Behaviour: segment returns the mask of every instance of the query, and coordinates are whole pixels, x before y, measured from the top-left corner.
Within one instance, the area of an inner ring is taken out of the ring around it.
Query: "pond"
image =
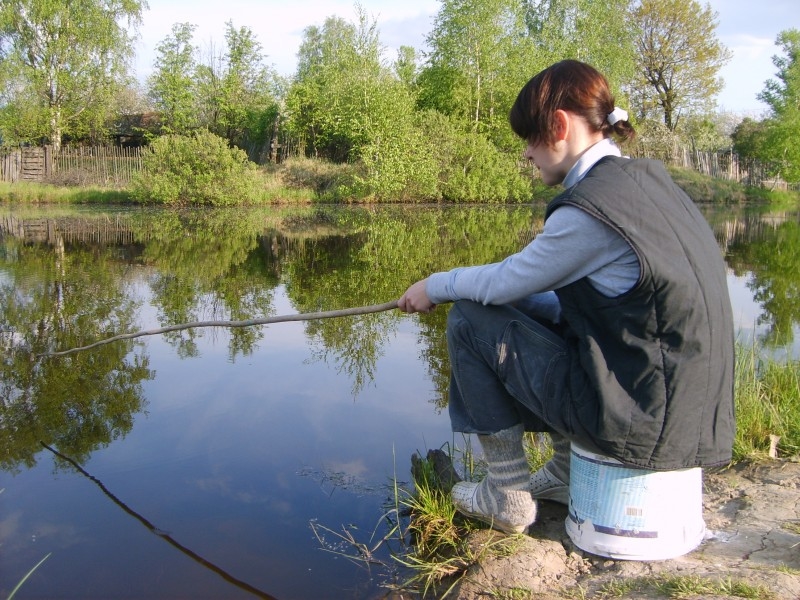
[[[453,438],[446,415],[448,363],[444,337],[446,306],[424,316],[388,311],[365,315],[237,328],[199,327],[117,341],[64,356],[43,356],[126,333],[197,321],[242,320],[380,304],[397,298],[410,283],[434,270],[496,260],[521,247],[542,227],[543,206],[310,208],[208,211],[113,210],[15,207],[0,207],[0,338],[3,346],[0,444],[0,596],[5,597],[38,564],[19,592],[19,598],[212,598],[343,599],[380,598],[403,573],[392,554],[404,551],[398,535],[382,540],[396,522],[394,481],[409,487],[410,455],[448,444],[462,447],[468,440]],[[752,208],[703,208],[726,257],[739,338],[744,344],[756,340],[776,356],[797,358],[800,315],[800,214]]]

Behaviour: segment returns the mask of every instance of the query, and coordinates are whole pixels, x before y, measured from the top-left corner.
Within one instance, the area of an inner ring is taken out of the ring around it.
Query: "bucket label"
[[[639,471],[619,465],[597,461],[582,456],[580,460],[572,460],[569,516],[577,523],[591,522],[596,531],[616,536],[651,538],[659,537],[657,527],[653,527],[652,520],[648,514],[647,497],[655,490],[649,490],[648,478],[654,474],[650,471]]]

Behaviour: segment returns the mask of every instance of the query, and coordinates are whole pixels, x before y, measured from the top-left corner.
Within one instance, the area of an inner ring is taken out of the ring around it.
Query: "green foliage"
[[[192,45],[193,30],[197,27],[189,23],[177,23],[172,26],[171,34],[156,46],[157,55],[154,65],[154,71],[148,78],[148,95],[156,108],[160,111],[164,132],[176,134],[187,134],[199,125],[195,75],[196,71],[196,47]]]
[[[592,0],[530,0],[526,3],[526,20],[530,34],[535,44],[539,70],[549,64],[568,57],[588,62],[601,71],[607,78],[615,95],[621,96],[621,90],[627,87],[635,75],[635,54],[634,39],[635,29],[630,26],[631,3],[627,0],[607,0],[603,3]]]
[[[422,156],[431,156],[436,162],[439,184],[438,193],[445,200],[461,202],[502,202],[525,201],[531,198],[530,176],[523,173],[519,167],[519,155],[500,152],[485,136],[476,133],[460,131],[450,119],[435,111],[427,111],[421,115],[421,126],[429,151]]]
[[[731,136],[725,130],[725,116],[719,113],[707,113],[703,114],[690,114],[681,119],[679,126],[674,130],[686,146],[698,151],[712,152],[727,151],[731,146]]]
[[[144,155],[144,170],[136,176],[133,185],[133,196],[141,202],[174,205],[195,205],[228,206],[252,203],[259,199],[260,183],[255,165],[249,161],[242,150],[230,148],[225,140],[205,130],[199,130],[190,136],[166,135],[154,140]]]
[[[40,143],[44,139],[58,149],[64,135],[75,137],[86,135],[101,137],[110,118],[114,93],[125,83],[127,63],[133,51],[133,39],[123,25],[135,27],[140,24],[145,3],[139,0],[83,0],[72,2],[55,2],[51,0],[4,0],[0,5],[0,45],[4,52],[0,74],[0,86],[3,96],[1,126],[4,141]]]
[[[415,121],[413,87],[410,83],[414,66],[412,53],[405,52],[405,80],[401,80],[381,64],[381,48],[375,25],[361,12],[357,26],[334,18],[327,19],[322,29],[307,28],[299,56],[298,77],[286,100],[291,117],[289,127],[306,141],[306,155],[323,157],[334,162],[349,162],[355,166],[352,180],[339,182],[337,194],[345,197],[370,198],[386,201],[436,199],[438,194],[435,166]]]
[[[767,456],[771,445],[771,435],[779,438],[777,448],[780,455],[797,456],[800,452],[800,361],[785,362],[761,356],[758,348],[738,346],[737,351],[736,382],[737,431],[734,447],[734,461],[749,458],[763,458]]]
[[[643,0],[634,11],[635,25],[638,33],[636,42],[639,77],[636,93],[640,102],[640,117],[649,117],[660,111],[664,123],[670,130],[674,130],[683,112],[706,107],[722,88],[722,81],[718,77],[719,69],[729,61],[732,55],[716,38],[717,14],[709,5],[703,6],[696,0]]]
[[[375,95],[373,116],[366,124],[367,139],[358,152],[363,174],[355,179],[355,195],[372,197],[384,201],[415,201],[438,200],[442,194],[438,187],[437,149],[429,144],[422,129],[418,127],[413,110],[413,98],[395,82],[386,84],[394,93]]]
[[[417,72],[418,68],[417,61],[417,52],[413,47],[404,45],[399,48],[396,60],[394,64],[394,71],[397,77],[403,85],[410,89],[414,89],[416,85]]]
[[[757,188],[747,188],[733,181],[715,178],[700,173],[692,169],[676,167],[669,167],[668,171],[675,182],[695,203],[713,203],[717,205],[727,205],[743,203],[755,199],[754,192]]]
[[[767,141],[767,127],[765,121],[756,121],[749,117],[744,119],[737,125],[732,134],[733,149],[740,157],[761,160],[766,160],[767,155],[765,153]]]
[[[353,161],[352,151],[361,142],[362,126],[367,115],[363,112],[364,104],[370,101],[375,78],[380,70],[379,47],[374,24],[370,25],[362,16],[361,29],[339,18],[329,16],[322,28],[310,27],[304,31],[304,39],[299,49],[297,75],[286,102],[290,119],[288,125],[291,131],[304,141],[307,156],[318,156],[337,162]]]
[[[422,80],[430,89],[421,91],[422,107],[440,109],[465,131],[484,133],[491,138],[498,133],[502,136],[507,133],[507,114],[521,86],[533,75],[532,62],[535,53],[526,29],[524,4],[513,0],[444,0],[434,22],[433,29],[426,40],[431,50]]]
[[[773,56],[773,62],[778,70],[777,80],[767,80],[764,91],[758,97],[770,106],[772,114],[765,122],[763,136],[757,139],[760,144],[760,153],[775,165],[777,173],[788,182],[793,183],[800,182],[800,145],[796,142],[800,134],[800,29],[790,29],[780,33],[775,44],[783,49],[783,55]]]
[[[274,71],[263,64],[262,46],[248,27],[236,28],[228,21],[225,36],[227,49],[223,57],[211,57],[211,64],[199,65],[197,73],[199,102],[203,108],[202,121],[211,131],[224,138],[231,144],[246,150],[260,150],[268,143],[280,110],[276,99],[277,87],[277,76]]]

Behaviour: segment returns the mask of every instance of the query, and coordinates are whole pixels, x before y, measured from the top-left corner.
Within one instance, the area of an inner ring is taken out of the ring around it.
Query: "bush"
[[[260,198],[260,180],[256,166],[248,160],[245,151],[229,147],[226,140],[205,130],[200,130],[189,136],[168,135],[157,138],[149,147],[143,157],[144,168],[134,179],[132,192],[135,199],[143,203],[155,203],[171,205],[207,205],[220,207],[252,203]]]
[[[446,200],[456,202],[509,202],[530,201],[532,193],[530,172],[526,173],[520,170],[519,163],[521,152],[508,154],[501,151],[485,137],[477,133],[460,131],[447,117],[433,111],[428,111],[422,115],[421,126],[429,148],[429,153],[438,163],[439,195]]]

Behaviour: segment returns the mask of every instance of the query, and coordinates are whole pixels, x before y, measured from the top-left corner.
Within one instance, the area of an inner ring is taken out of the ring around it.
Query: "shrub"
[[[445,200],[457,202],[506,202],[529,201],[531,197],[531,181],[529,173],[523,173],[518,166],[520,153],[510,154],[501,152],[487,138],[477,133],[460,131],[446,116],[428,110],[422,117],[421,126],[429,148],[429,155],[435,157],[437,163],[440,196]]]
[[[190,136],[168,135],[157,138],[143,155],[144,168],[133,181],[133,197],[141,202],[174,205],[195,205],[228,206],[252,203],[260,198],[260,180],[256,166],[248,160],[245,151],[229,147],[226,140],[205,130],[199,130]]]

